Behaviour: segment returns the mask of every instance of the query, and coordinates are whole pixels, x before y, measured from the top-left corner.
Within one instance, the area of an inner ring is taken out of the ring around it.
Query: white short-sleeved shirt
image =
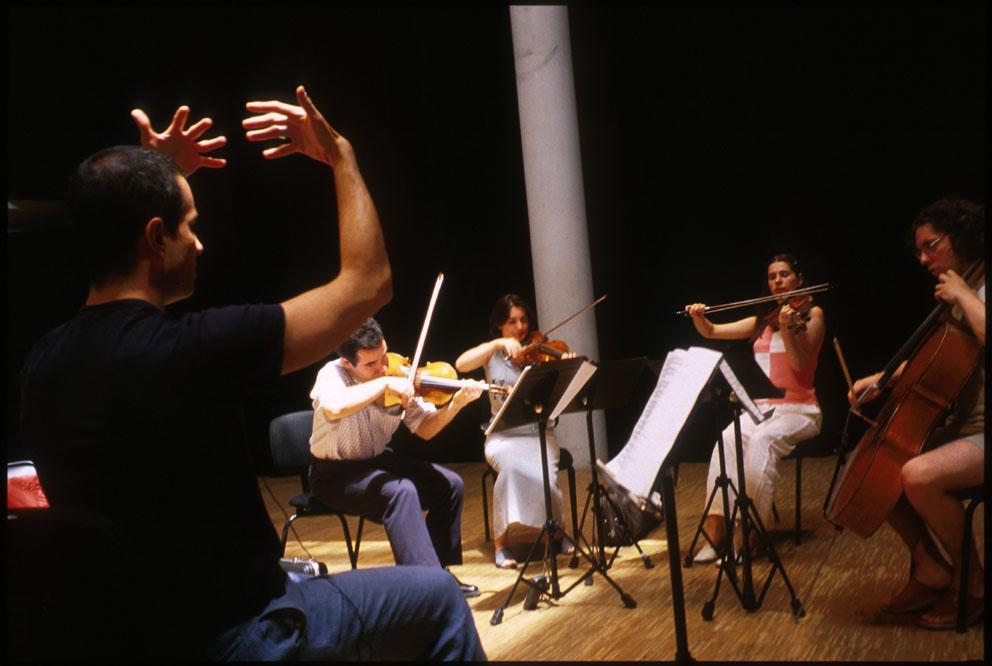
[[[399,405],[387,408],[374,403],[347,417],[333,421],[329,420],[322,409],[322,405],[331,402],[334,394],[358,383],[348,373],[339,359],[326,364],[319,372],[314,386],[310,394],[314,411],[313,432],[310,441],[310,450],[317,459],[356,460],[372,458],[382,453],[402,421],[411,432],[415,432],[427,416],[437,409],[417,396],[410,401],[405,414]]]

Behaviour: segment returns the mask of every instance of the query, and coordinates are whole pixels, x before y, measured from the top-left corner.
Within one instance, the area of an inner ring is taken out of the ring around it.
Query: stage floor
[[[883,599],[901,586],[908,571],[908,556],[892,530],[884,526],[867,542],[849,531],[838,532],[821,516],[822,505],[836,458],[807,459],[803,464],[802,543],[797,547],[793,540],[795,481],[794,461],[784,461],[775,500],[782,520],[769,529],[788,576],[807,615],[799,620],[792,615],[788,590],[780,574],[775,574],[761,608],[747,613],[724,578],[711,622],[700,617],[704,602],[712,596],[717,569],[711,564],[683,568],[689,650],[694,659],[708,661],[844,660],[929,661],[981,660],[985,657],[983,623],[962,635],[953,631],[935,632],[916,627],[911,620],[881,615],[879,607]],[[527,587],[520,584],[498,627],[489,624],[494,610],[502,606],[518,572],[494,568],[492,545],[485,542],[482,515],[481,478],[485,463],[457,463],[448,465],[465,478],[466,496],[462,517],[464,565],[452,568],[460,579],[480,586],[482,596],[469,600],[486,653],[491,660],[639,660],[666,661],[674,659],[676,647],[666,533],[663,523],[639,543],[656,565],[647,570],[634,547],[623,547],[609,575],[638,603],[635,609],[625,609],[616,591],[597,574],[593,586],[580,585],[552,605],[542,602],[534,612],[521,608]],[[337,518],[300,519],[290,534],[287,556],[307,555],[324,562],[332,573],[350,568]],[[682,464],[676,488],[680,547],[687,550],[704,504],[705,463]],[[300,491],[298,477],[262,478],[259,483],[274,525],[281,530],[290,497]],[[382,526],[367,523],[358,564],[361,569],[394,564]],[[562,587],[570,586],[584,568],[568,569],[566,557],[558,558]],[[759,593],[771,565],[764,557],[754,565],[755,590]],[[578,501],[581,512],[589,479],[589,470],[577,470]],[[976,513],[974,522],[980,549],[984,552],[984,504]],[[540,562],[528,567],[527,576],[541,574]],[[565,526],[570,525],[567,492],[565,488]]]

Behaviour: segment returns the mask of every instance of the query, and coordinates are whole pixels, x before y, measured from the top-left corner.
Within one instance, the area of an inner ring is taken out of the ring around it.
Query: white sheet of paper
[[[722,359],[718,365],[721,372],[745,409],[749,414],[755,424],[761,423],[767,416],[762,414],[760,410],[747,393],[743,386],[732,369],[726,361]]]
[[[526,366],[514,384],[506,398],[503,402],[495,416],[490,421],[483,435],[487,436],[491,434],[495,426],[500,422],[501,418],[512,398],[515,394],[518,387],[522,385],[522,381],[528,374],[532,366]]]
[[[561,398],[555,406],[548,418],[552,420],[559,416],[562,410],[569,405],[577,393],[583,388],[590,378],[596,371],[597,367],[587,361],[583,361],[582,365],[578,369],[563,393]]]
[[[667,355],[656,386],[626,444],[619,454],[606,465],[612,478],[634,495],[644,498],[648,497],[658,473],[670,452],[700,393],[710,379],[723,356],[719,352],[700,347],[692,347],[688,350],[675,349]]]

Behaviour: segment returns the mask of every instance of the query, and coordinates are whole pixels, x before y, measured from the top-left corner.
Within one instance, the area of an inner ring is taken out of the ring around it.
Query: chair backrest
[[[305,473],[308,466],[313,460],[309,445],[312,429],[313,412],[308,410],[284,414],[273,419],[270,423],[269,435],[272,460],[277,474],[284,475]]]
[[[138,585],[140,564],[133,548],[119,528],[104,517],[85,511],[57,508],[8,511],[6,523],[6,576],[8,660],[97,660],[140,659],[143,641],[141,627],[147,615],[141,608],[150,602],[137,592],[150,588]]]

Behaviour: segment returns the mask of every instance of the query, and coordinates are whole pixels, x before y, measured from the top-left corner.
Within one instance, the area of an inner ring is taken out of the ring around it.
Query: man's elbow
[[[339,420],[346,415],[343,408],[332,404],[330,405],[322,406],[321,411],[324,417],[331,422]]]
[[[393,297],[393,289],[391,269],[387,262],[385,267],[379,272],[375,292],[375,299],[378,304],[376,309],[380,309],[391,301]]]
[[[437,432],[432,429],[428,428],[421,428],[414,432],[416,436],[423,440],[428,441],[434,438]]]

